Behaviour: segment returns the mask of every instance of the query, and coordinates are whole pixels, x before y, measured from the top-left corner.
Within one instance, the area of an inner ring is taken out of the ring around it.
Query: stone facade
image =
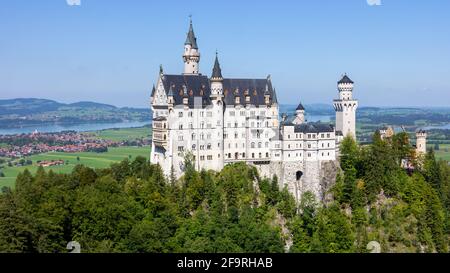
[[[336,170],[335,165],[339,143],[342,138],[332,125],[319,123],[305,123],[305,109],[300,103],[293,118],[286,115],[279,121],[279,107],[275,89],[272,85],[271,77],[255,79],[223,78],[217,55],[211,77],[204,76],[198,71],[200,55],[191,22],[185,45],[183,56],[185,71],[180,75],[165,74],[161,66],[156,84],[153,88],[151,96],[151,107],[153,114],[153,137],[150,161],[161,166],[166,176],[173,174],[177,177],[182,176],[184,171],[184,158],[187,153],[192,153],[197,170],[206,169],[220,171],[224,165],[236,162],[245,162],[254,166],[258,169],[261,176],[271,178],[275,175],[279,178],[280,187],[287,187],[298,201],[305,191],[312,191],[319,200],[323,199],[330,184],[334,183]],[[336,110],[338,116],[347,124],[345,130],[354,134],[354,118],[341,115],[340,110]],[[343,88],[338,84],[342,100],[357,105],[357,101],[351,99],[347,85]],[[351,111],[355,111],[357,107],[353,107]]]

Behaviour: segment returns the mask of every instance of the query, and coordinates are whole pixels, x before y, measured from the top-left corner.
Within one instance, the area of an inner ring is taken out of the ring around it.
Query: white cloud
[[[381,0],[366,0],[368,5],[373,6],[380,6],[381,4]]]
[[[81,4],[81,0],[66,0],[67,4],[71,6],[80,6]]]

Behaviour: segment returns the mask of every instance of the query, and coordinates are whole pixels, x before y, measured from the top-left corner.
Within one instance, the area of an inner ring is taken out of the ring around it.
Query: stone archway
[[[303,175],[303,172],[301,171],[297,171],[296,174],[296,181],[299,181]]]

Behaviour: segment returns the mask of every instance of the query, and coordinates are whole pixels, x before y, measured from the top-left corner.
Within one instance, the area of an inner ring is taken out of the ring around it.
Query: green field
[[[110,129],[91,132],[87,132],[93,134],[97,137],[103,139],[111,140],[114,141],[131,140],[145,138],[150,138],[151,136],[151,128],[148,126],[144,126],[146,127],[130,128]]]
[[[70,173],[74,166],[78,164],[82,164],[92,168],[102,168],[109,167],[111,163],[120,161],[131,156],[132,159],[138,156],[142,156],[148,158],[150,153],[150,146],[145,146],[143,147],[110,147],[106,153],[85,152],[79,153],[74,153],[54,152],[36,155],[31,156],[27,158],[33,160],[33,165],[21,167],[5,167],[3,170],[5,177],[0,178],[0,188],[7,186],[11,187],[14,186],[16,176],[21,172],[28,168],[33,174],[37,169],[36,161],[43,160],[61,160],[68,161],[68,165],[46,167],[45,169],[61,173]],[[81,161],[76,161],[78,156]]]
[[[439,150],[435,150],[435,154],[437,159],[443,159],[449,161],[450,161],[450,144],[440,144],[439,146]],[[431,147],[434,147],[434,145],[431,145]]]

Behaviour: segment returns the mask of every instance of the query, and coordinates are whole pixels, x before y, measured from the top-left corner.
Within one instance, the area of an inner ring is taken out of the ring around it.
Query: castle
[[[262,176],[270,177],[277,175],[281,187],[286,186],[298,201],[303,192],[310,191],[322,200],[324,194],[323,185],[327,179],[334,179],[335,175],[326,175],[327,169],[332,169],[337,157],[339,143],[346,134],[355,137],[355,115],[358,103],[352,96],[354,82],[346,75],[338,82],[339,98],[333,101],[336,114],[336,128],[329,124],[305,122],[305,110],[301,102],[296,109],[295,116],[289,118],[285,113],[279,120],[279,105],[270,75],[265,78],[244,79],[223,77],[217,53],[212,71],[211,77],[201,74],[199,66],[201,57],[191,21],[184,47],[183,59],[184,63],[184,71],[181,75],[165,74],[161,66],[157,81],[152,90],[151,97],[151,108],[153,115],[152,125],[153,131],[150,161],[161,166],[167,176],[174,175],[179,178],[184,172],[184,157],[186,152],[192,153],[197,170],[208,169],[219,171],[227,164],[235,162],[244,162],[256,166]]]

